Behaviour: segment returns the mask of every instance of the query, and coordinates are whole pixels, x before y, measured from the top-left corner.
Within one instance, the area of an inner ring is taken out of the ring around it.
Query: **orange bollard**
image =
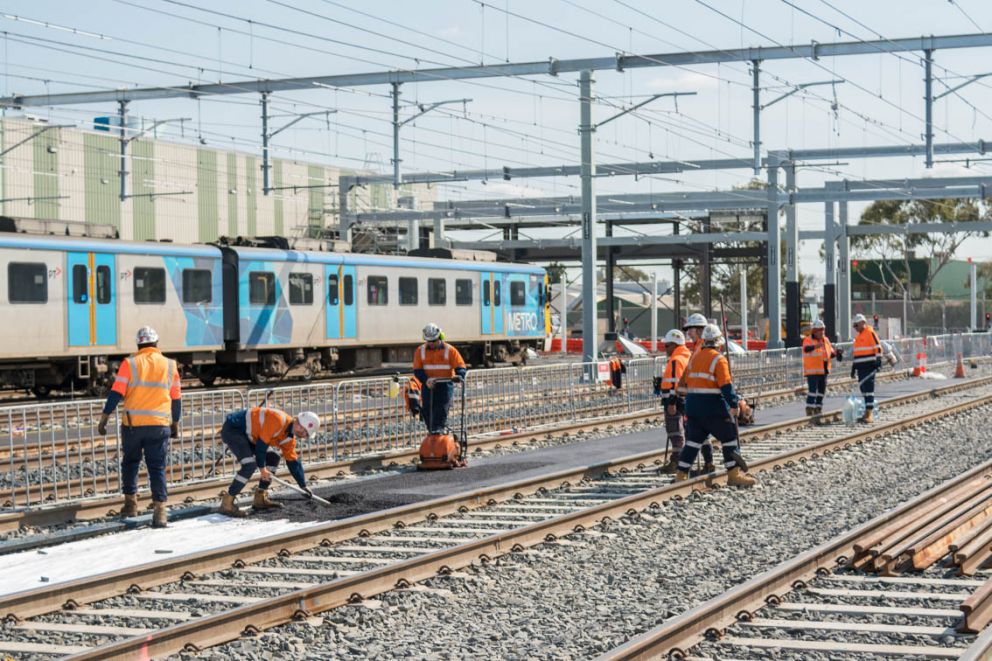
[[[957,362],[955,371],[954,378],[965,378],[965,370],[962,353],[958,351],[957,356]]]
[[[927,357],[925,351],[916,352],[916,363],[913,369],[912,376],[919,377],[926,372],[927,362]]]

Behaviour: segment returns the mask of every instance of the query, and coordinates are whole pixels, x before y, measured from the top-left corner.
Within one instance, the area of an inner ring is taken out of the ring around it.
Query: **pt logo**
[[[120,278],[122,281],[130,278],[132,274],[131,271],[127,270],[128,271],[122,271],[120,274]]]
[[[55,267],[54,269],[48,269],[48,278],[53,279],[58,278],[61,274],[63,270],[59,267]]]

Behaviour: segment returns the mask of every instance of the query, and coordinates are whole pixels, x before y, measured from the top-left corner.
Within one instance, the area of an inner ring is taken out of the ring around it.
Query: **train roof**
[[[535,265],[500,262],[489,262],[467,261],[419,257],[300,251],[263,248],[230,247],[240,258],[258,260],[343,265],[389,266],[394,267],[422,267],[428,265],[433,269],[487,272],[512,272],[534,274],[543,274],[545,270]]]
[[[162,242],[144,241],[129,241],[114,239],[97,239],[20,234],[16,233],[0,233],[0,248],[14,248],[40,250],[103,252],[118,254],[125,254],[220,258],[220,252],[216,247],[208,245],[180,245]]]

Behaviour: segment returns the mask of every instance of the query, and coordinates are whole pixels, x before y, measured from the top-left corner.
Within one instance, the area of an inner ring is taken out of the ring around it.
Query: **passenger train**
[[[307,379],[322,373],[371,368],[410,360],[426,322],[437,322],[471,365],[524,362],[527,348],[539,348],[550,331],[548,281],[544,269],[524,264],[431,257],[370,255],[210,244],[183,246],[166,243],[0,234],[0,273],[6,274],[6,286],[0,285],[0,306],[6,321],[0,325],[0,385],[29,388],[40,398],[55,390],[104,392],[122,359],[135,350],[134,333],[145,324],[159,331],[161,350],[180,361],[184,373],[210,386],[217,378],[249,379],[259,384],[287,376]]]

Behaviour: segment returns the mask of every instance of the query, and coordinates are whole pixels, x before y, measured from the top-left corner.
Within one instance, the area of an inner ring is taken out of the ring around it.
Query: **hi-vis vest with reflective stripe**
[[[661,385],[662,392],[673,390],[682,376],[687,366],[692,352],[685,345],[677,347],[671,356],[670,355],[662,376]]]
[[[455,368],[466,368],[464,360],[456,348],[446,343],[437,349],[430,349],[425,342],[414,353],[413,370],[423,369],[429,378],[452,378],[455,374]]]
[[[854,340],[853,353],[853,363],[875,363],[876,357],[882,354],[882,349],[879,338],[873,328],[867,326],[857,336]]]
[[[721,395],[721,387],[731,383],[729,368],[726,358],[716,349],[712,347],[704,347],[691,357],[686,368],[685,376],[686,390],[689,396],[694,395]]]
[[[146,347],[124,361],[119,368],[112,390],[123,395],[122,410],[124,426],[168,426],[172,423],[171,401],[180,397],[180,383],[176,362],[163,356],[157,348]]]
[[[247,437],[254,442],[262,441],[268,446],[279,449],[286,461],[292,461],[297,459],[295,448],[295,439],[292,435],[292,416],[279,409],[264,407],[251,407],[245,416]]]
[[[808,376],[829,374],[831,361],[831,357],[833,353],[832,346],[828,338],[824,337],[819,341],[811,337],[806,337],[803,342],[803,374]],[[815,347],[813,351],[805,352],[806,347],[811,345]]]

